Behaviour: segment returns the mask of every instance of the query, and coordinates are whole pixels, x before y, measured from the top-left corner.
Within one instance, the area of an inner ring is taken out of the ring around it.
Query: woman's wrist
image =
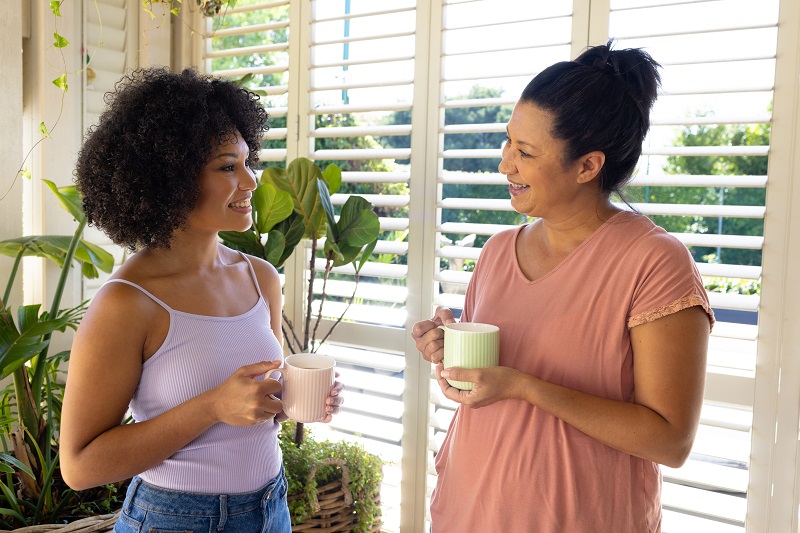
[[[520,371],[516,371],[514,378],[509,391],[512,398],[525,401],[534,405],[531,392],[536,383],[537,378],[532,375]]]

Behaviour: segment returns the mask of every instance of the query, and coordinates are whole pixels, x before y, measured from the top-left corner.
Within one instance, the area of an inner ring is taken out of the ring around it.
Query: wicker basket
[[[113,531],[115,523],[119,515],[119,512],[113,514],[99,515],[85,518],[66,524],[44,524],[20,528],[12,531],[16,533],[43,533],[47,532],[68,533],[84,533],[107,532]],[[6,533],[10,530],[0,530],[0,533]]]
[[[316,501],[311,502],[315,513],[298,524],[292,526],[292,532],[325,533],[350,533],[359,519],[349,487],[349,471],[343,460],[338,458],[329,458],[321,460],[320,464],[336,464],[342,469],[342,478],[317,488],[316,495]],[[380,517],[376,517],[370,529],[370,533],[380,533],[382,524]],[[308,482],[312,481],[318,468],[314,466],[309,473]],[[380,493],[371,496],[376,504],[380,505]],[[302,498],[302,495],[292,495],[287,500],[292,501]]]

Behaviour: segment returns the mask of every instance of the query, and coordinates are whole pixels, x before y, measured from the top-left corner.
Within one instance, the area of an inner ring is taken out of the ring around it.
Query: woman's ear
[[[605,162],[605,154],[600,151],[593,151],[583,156],[579,161],[579,171],[577,179],[577,182],[582,184],[590,182],[598,176]]]

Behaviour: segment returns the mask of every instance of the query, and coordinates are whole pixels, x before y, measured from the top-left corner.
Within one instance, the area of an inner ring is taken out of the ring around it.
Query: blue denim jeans
[[[114,531],[118,533],[170,533],[174,532],[215,533],[291,533],[291,526],[286,497],[288,485],[282,468],[280,473],[262,489],[251,493],[226,495],[202,494],[169,490],[150,485],[137,476],[130,483],[120,516],[116,523]]]

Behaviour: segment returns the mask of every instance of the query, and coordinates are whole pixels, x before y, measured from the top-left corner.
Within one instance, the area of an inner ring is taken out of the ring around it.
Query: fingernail
[[[439,374],[443,377],[447,378],[451,375],[450,374],[449,370],[444,370]]]

